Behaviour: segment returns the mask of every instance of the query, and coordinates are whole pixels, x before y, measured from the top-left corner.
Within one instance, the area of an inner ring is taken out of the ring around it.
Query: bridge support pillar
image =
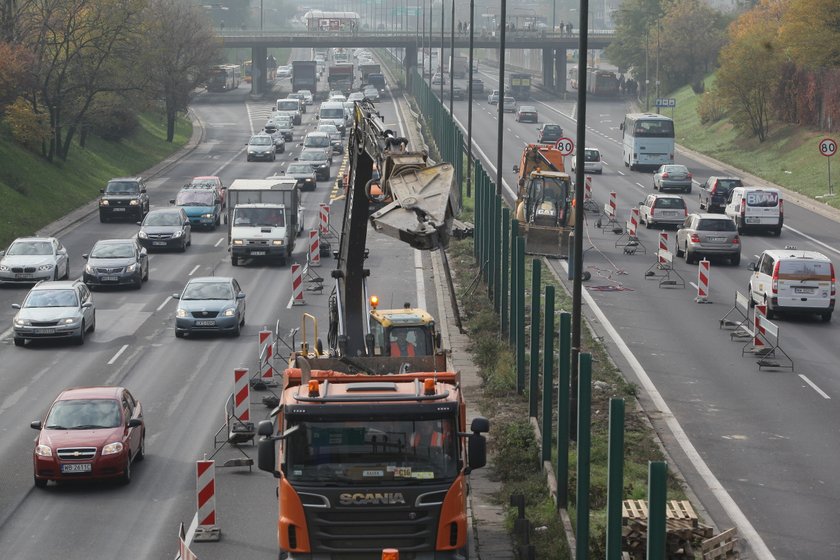
[[[567,69],[566,48],[555,50],[554,57],[554,61],[555,91],[558,93],[564,93],[568,90],[566,89],[567,79]]]
[[[405,87],[410,91],[412,87],[412,81],[418,62],[418,58],[417,47],[413,46],[411,47],[406,47],[404,53],[404,57],[403,61],[406,79]]]
[[[542,51],[542,64],[543,86],[549,89],[554,89],[555,80],[554,71],[554,49],[550,48],[544,48]]]
[[[267,93],[267,47],[253,47],[251,59],[252,61],[252,71],[251,94],[255,96],[261,96]]]

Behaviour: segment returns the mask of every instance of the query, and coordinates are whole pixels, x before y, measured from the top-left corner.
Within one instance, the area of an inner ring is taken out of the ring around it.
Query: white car
[[[499,99],[499,90],[492,90],[492,91],[488,96],[488,103],[494,105],[498,103]]]
[[[750,264],[750,268],[753,272],[749,282],[750,297],[753,303],[766,305],[766,317],[771,320],[780,312],[818,313],[824,321],[829,322],[835,305],[836,282],[834,266],[826,256],[818,252],[792,249],[763,251],[758,261]]]
[[[602,174],[603,166],[600,151],[596,148],[586,147],[584,153],[584,173],[591,173]],[[571,167],[572,173],[575,173],[576,169],[577,154],[573,153],[571,160]]]
[[[373,101],[378,101],[380,97],[377,88],[373,86],[366,86],[363,91],[364,97]]]
[[[352,92],[347,98],[348,103],[349,102],[362,101],[366,97],[364,93],[360,92]]]
[[[33,284],[43,280],[57,280],[69,277],[69,259],[66,248],[55,237],[28,237],[16,239],[5,251],[0,251],[0,284]]]
[[[509,96],[505,96],[503,100],[503,112],[516,112],[517,108],[517,104],[515,98]]]
[[[311,91],[307,89],[302,89],[297,92],[303,96],[303,100],[305,105],[311,105],[313,102],[313,95]]]

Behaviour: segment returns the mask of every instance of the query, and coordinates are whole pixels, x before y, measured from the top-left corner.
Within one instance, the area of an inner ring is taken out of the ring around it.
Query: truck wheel
[[[239,266],[239,260],[237,256],[233,256],[232,254],[231,259],[231,265],[235,267],[238,266]]]

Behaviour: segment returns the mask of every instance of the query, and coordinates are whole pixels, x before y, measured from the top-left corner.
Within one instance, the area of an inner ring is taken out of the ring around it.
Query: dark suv
[[[149,210],[149,199],[145,182],[139,177],[131,178],[115,178],[110,180],[105,189],[100,189],[99,206],[100,221],[105,222],[112,218],[127,219],[134,221],[142,220]]]
[[[743,186],[741,179],[736,177],[721,177],[711,176],[700,186],[699,197],[700,208],[710,212],[716,211],[721,212],[727,204],[727,200],[732,189]]]
[[[558,140],[563,137],[563,130],[560,125],[552,123],[545,123],[537,129],[539,133],[538,138],[539,143],[549,144],[553,144]]]

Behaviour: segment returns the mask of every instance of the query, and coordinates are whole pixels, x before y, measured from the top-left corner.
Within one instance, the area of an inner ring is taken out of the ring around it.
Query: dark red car
[[[39,431],[33,454],[34,484],[41,489],[46,486],[49,480],[60,481],[100,479],[116,479],[125,484],[131,482],[131,462],[143,460],[145,452],[145,429],[141,403],[124,387],[103,386],[66,389],[58,396],[51,406],[44,420],[32,421],[31,427]]]

